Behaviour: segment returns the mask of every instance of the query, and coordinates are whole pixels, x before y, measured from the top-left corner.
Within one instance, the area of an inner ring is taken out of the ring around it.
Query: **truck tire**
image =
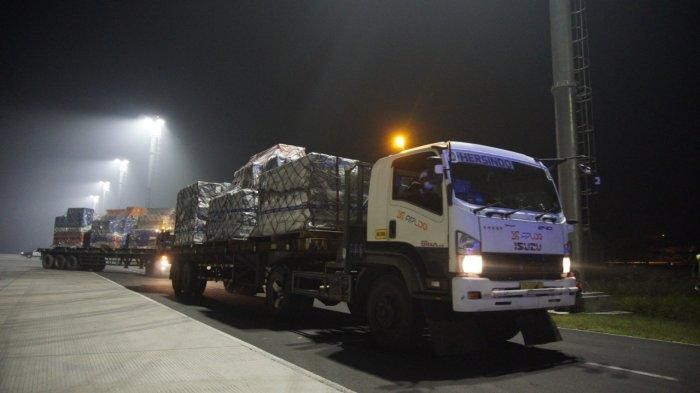
[[[66,263],[66,259],[64,255],[57,255],[54,260],[54,268],[57,269],[65,269]]]
[[[50,269],[53,267],[54,261],[54,257],[49,254],[43,254],[42,257],[42,267],[45,269]]]
[[[379,277],[373,282],[367,301],[367,319],[370,331],[376,344],[387,347],[397,349],[405,348],[418,336],[420,326],[416,317],[417,313],[405,284],[401,278],[393,274],[386,274]]]
[[[177,299],[180,300],[181,292],[181,280],[180,276],[181,264],[177,263],[177,261],[173,261],[171,268],[170,276],[171,278],[171,282],[174,294]]]
[[[176,292],[176,296],[180,300],[189,303],[195,303],[200,301],[205,290],[207,282],[208,281],[197,278],[197,271],[194,267],[194,263],[187,261],[182,264],[179,274],[180,282],[179,292]]]
[[[80,267],[78,259],[75,255],[68,255],[66,259],[66,269],[71,270],[76,270]]]
[[[286,266],[280,265],[272,269],[268,275],[265,289],[267,306],[269,311],[274,319],[280,321],[290,320],[296,316],[300,316],[308,310],[312,308],[314,299],[311,297],[292,294],[291,272]]]
[[[145,264],[145,275],[150,277],[155,276],[155,261],[147,261]]]

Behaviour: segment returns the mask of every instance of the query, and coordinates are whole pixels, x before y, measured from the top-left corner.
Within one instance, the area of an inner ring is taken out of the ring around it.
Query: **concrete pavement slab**
[[[230,391],[251,392],[313,392],[348,391],[343,387],[289,363],[238,339],[234,338],[90,272],[46,270],[33,266],[18,258],[3,257],[0,272],[5,273],[0,280],[0,392],[82,391],[173,392]]]

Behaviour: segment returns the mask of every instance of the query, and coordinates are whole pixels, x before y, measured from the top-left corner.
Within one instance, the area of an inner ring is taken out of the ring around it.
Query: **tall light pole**
[[[98,183],[101,188],[102,194],[102,205],[104,213],[106,214],[107,207],[106,200],[107,193],[110,191],[111,183],[108,181],[101,181]]]
[[[148,170],[147,185],[146,208],[151,207],[152,191],[152,183],[155,173],[158,161],[160,146],[160,140],[166,122],[160,117],[146,117],[144,122],[150,134],[149,163]]]
[[[572,40],[571,7],[570,0],[550,0],[549,4],[553,78],[552,94],[554,98],[557,148],[557,157],[565,158],[578,156],[577,140],[575,124],[575,96],[576,82],[574,72],[573,45]],[[581,220],[581,205],[579,175],[577,166],[578,162],[574,158],[561,163],[558,169],[559,190],[562,198],[564,212],[567,219],[572,222]],[[571,250],[574,261],[581,263],[584,254],[582,233],[580,225],[574,225],[574,231],[570,234]]]
[[[120,207],[122,206],[123,187],[126,177],[128,170],[129,160],[116,159],[115,162],[118,166],[119,173],[118,180],[118,187],[117,202]]]

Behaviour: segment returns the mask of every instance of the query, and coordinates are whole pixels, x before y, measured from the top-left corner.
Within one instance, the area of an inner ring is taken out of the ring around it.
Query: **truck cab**
[[[439,300],[449,304],[452,313],[492,313],[550,309],[575,305],[576,279],[570,275],[571,263],[567,238],[569,229],[553,179],[546,166],[529,156],[497,148],[462,142],[443,142],[417,147],[378,160],[372,168],[367,206],[365,249],[368,254],[400,255],[399,262],[393,263],[400,273],[412,298]]]

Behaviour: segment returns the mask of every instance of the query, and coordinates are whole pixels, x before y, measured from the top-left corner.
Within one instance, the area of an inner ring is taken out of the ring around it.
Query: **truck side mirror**
[[[444,173],[444,169],[443,165],[439,164],[438,164],[434,166],[434,173],[437,174],[441,175]]]

